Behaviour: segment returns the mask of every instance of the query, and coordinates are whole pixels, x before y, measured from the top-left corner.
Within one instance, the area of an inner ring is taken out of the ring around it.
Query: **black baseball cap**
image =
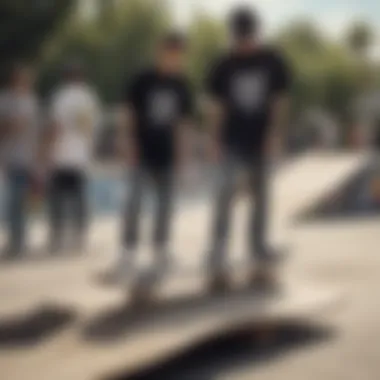
[[[252,8],[248,7],[241,7],[234,10],[231,14],[229,20],[229,25],[230,31],[233,37],[238,38],[245,38],[249,37],[253,35],[258,31],[260,22],[257,13]]]

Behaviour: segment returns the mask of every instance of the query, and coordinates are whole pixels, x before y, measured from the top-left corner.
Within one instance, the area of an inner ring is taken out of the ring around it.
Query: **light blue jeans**
[[[13,253],[19,253],[24,248],[26,236],[27,203],[30,184],[30,172],[26,169],[18,168],[7,169],[6,176],[6,184],[5,182],[6,189],[5,194],[6,198],[5,209],[5,223],[8,234],[8,249]]]
[[[209,260],[217,262],[221,261],[226,253],[226,249],[229,238],[231,227],[233,202],[236,194],[238,177],[241,171],[245,172],[249,175],[250,183],[250,191],[252,203],[251,214],[250,220],[247,226],[247,241],[250,254],[259,260],[265,260],[268,246],[267,238],[268,196],[268,168],[264,158],[259,157],[249,160],[241,158],[232,154],[228,154],[221,162],[218,175],[219,179],[215,196],[215,211],[212,229],[211,256]]]
[[[170,237],[170,231],[173,201],[173,173],[171,168],[167,168],[159,170],[140,168],[136,168],[131,171],[129,178],[130,186],[130,192],[127,201],[124,219],[123,238],[124,246],[130,249],[136,248],[139,241],[139,226],[142,202],[147,180],[150,180],[156,199],[157,206],[156,213],[154,220],[153,245],[157,248],[166,247]]]

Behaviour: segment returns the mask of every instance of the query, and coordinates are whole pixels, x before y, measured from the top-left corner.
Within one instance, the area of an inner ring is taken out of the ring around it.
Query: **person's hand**
[[[282,139],[277,136],[271,136],[268,140],[266,148],[266,152],[269,158],[275,159],[279,159],[282,155],[284,150]]]
[[[189,160],[185,160],[180,163],[178,163],[177,168],[177,180],[179,184],[182,189],[188,191],[186,192],[191,192],[196,189],[199,182],[199,168],[197,168],[196,163]]]
[[[138,165],[139,161],[139,154],[137,148],[132,146],[130,146],[123,150],[121,156],[126,164],[128,168],[134,168]]]
[[[211,142],[208,144],[207,151],[207,157],[210,163],[215,164],[219,162],[221,157],[221,148],[219,144],[215,142]]]
[[[41,170],[33,170],[31,175],[30,184],[30,190],[29,201],[32,208],[32,209],[36,209],[39,207],[43,200],[45,194],[46,182],[46,178],[45,173]]]
[[[39,193],[43,192],[48,179],[47,177],[49,172],[48,166],[46,165],[37,165],[32,171],[31,178],[32,188],[34,188],[37,193]]]
[[[128,152],[126,155],[126,161],[127,165],[129,168],[133,168],[137,166],[138,162],[138,157],[136,153],[137,152]]]
[[[182,149],[182,150],[177,151],[176,156],[176,164],[175,166],[178,173],[181,173],[187,170],[188,167],[190,166],[191,158],[187,150],[186,149]]]

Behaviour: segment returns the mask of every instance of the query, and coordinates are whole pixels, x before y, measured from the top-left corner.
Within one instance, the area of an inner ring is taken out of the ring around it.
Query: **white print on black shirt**
[[[263,105],[267,91],[267,83],[265,73],[258,71],[241,71],[232,76],[231,91],[232,99],[237,108],[244,113],[251,113],[256,111]]]
[[[175,118],[177,114],[178,105],[177,101],[177,97],[174,91],[168,90],[156,90],[151,94],[148,111],[150,119],[153,125],[158,126],[164,126],[170,124]]]

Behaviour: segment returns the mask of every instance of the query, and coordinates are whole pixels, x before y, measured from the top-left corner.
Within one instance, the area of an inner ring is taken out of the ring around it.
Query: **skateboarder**
[[[168,33],[159,44],[154,66],[145,70],[133,78],[131,85],[127,86],[124,102],[126,119],[122,126],[119,141],[123,143],[122,150],[126,155],[130,171],[129,183],[130,191],[126,206],[121,250],[118,254],[116,269],[123,279],[133,273],[139,237],[139,222],[144,186],[147,180],[152,184],[157,201],[157,208],[153,238],[153,252],[157,271],[161,273],[167,268],[169,257],[169,242],[172,211],[173,189],[173,176],[176,168],[182,163],[187,151],[185,138],[189,119],[192,112],[192,101],[188,85],[184,73],[184,55],[186,48],[186,42],[183,36],[177,33]]]
[[[238,9],[231,16],[229,25],[233,43],[231,49],[213,66],[208,78],[208,90],[210,101],[207,110],[211,134],[210,157],[219,164],[221,171],[221,181],[218,190],[209,262],[212,273],[211,283],[216,286],[225,282],[227,278],[225,263],[231,218],[231,208],[236,186],[236,178],[241,169],[246,169],[252,181],[252,198],[255,204],[247,230],[247,236],[249,240],[249,253],[256,263],[252,272],[252,282],[271,282],[273,263],[277,256],[268,244],[267,237],[268,195],[268,173],[266,168],[267,146],[281,143],[281,132],[280,128],[290,81],[289,71],[281,54],[270,48],[262,45],[259,40],[260,27],[257,15],[249,9]]]
[[[99,123],[100,111],[100,104],[97,95],[85,79],[84,66],[77,59],[67,63],[64,68],[63,82],[53,94],[50,110],[51,124],[45,134],[41,150],[45,152],[44,165],[48,167],[50,174],[48,184],[49,221],[50,233],[50,253],[57,253],[63,248],[65,227],[71,227],[73,248],[80,249],[85,248],[88,224],[87,201],[87,180],[88,170],[93,160],[93,154],[97,127]],[[66,213],[68,217],[66,224]]]
[[[40,126],[40,122],[38,101],[34,89],[34,74],[30,67],[23,65],[16,65],[12,68],[8,86],[0,95],[0,172],[4,169],[7,198],[5,203],[6,215],[6,225],[8,232],[8,244],[6,248],[6,258],[15,258],[21,256],[26,249],[28,202],[29,195],[33,187],[36,169],[37,143]]]

